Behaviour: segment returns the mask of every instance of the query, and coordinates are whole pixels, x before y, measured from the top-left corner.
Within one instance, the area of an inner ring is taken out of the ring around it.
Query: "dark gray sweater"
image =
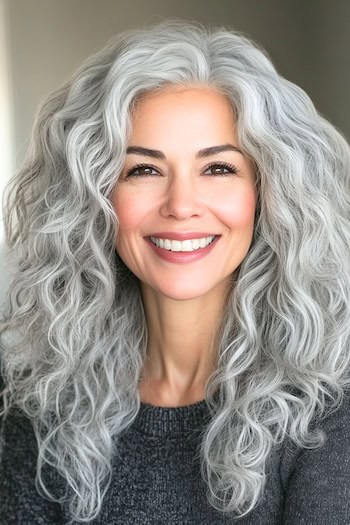
[[[206,486],[201,477],[199,459],[195,459],[201,430],[209,413],[205,400],[185,407],[169,408],[157,407],[143,403],[136,419],[122,437],[120,444],[120,457],[115,458],[112,483],[105,497],[100,517],[89,523],[103,525],[209,525],[238,523],[242,525],[350,525],[350,397],[348,393],[341,406],[321,423],[321,428],[326,432],[327,440],[321,449],[299,449],[286,438],[282,445],[274,450],[268,467],[266,488],[262,502],[244,518],[236,519],[227,517],[209,505],[206,498]],[[44,499],[37,493],[34,482],[36,465],[36,440],[29,420],[17,413],[9,417],[2,426],[0,449],[2,460],[0,464],[0,525],[29,525],[33,524],[62,525],[69,521],[69,516],[65,507]]]

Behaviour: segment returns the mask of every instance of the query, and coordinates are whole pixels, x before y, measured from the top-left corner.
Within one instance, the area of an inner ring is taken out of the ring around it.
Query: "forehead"
[[[138,96],[134,104],[134,114],[144,111],[148,108],[156,105],[165,107],[168,104],[172,104],[176,103],[194,106],[201,103],[215,105],[228,112],[233,116],[234,114],[233,107],[229,100],[228,96],[215,87],[206,85],[190,85],[186,86],[178,85],[167,85],[160,88],[144,92]]]
[[[167,86],[158,90],[147,92],[140,96],[135,104],[132,114],[132,135],[150,141],[156,137],[158,141],[166,136],[181,142],[195,136],[202,135],[204,142],[234,137],[235,120],[233,108],[227,96],[212,87],[202,86]],[[214,144],[207,143],[204,147]]]

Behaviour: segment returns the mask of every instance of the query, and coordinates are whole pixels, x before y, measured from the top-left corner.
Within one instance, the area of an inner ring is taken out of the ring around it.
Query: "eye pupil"
[[[223,171],[227,169],[225,166],[216,165],[218,166],[213,166],[212,169],[214,173],[218,173]]]

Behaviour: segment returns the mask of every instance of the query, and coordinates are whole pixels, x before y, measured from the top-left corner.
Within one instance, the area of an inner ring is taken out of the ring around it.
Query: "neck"
[[[141,288],[148,330],[147,356],[142,376],[142,382],[181,397],[191,392],[198,396],[203,394],[208,379],[215,370],[217,366],[219,339],[219,331],[227,297],[227,283],[222,283],[221,287],[212,290],[207,294],[194,299],[178,301],[160,294],[150,287],[142,283]]]

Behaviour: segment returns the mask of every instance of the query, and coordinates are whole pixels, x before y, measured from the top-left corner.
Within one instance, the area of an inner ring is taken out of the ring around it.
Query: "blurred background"
[[[267,51],[280,74],[303,88],[310,96],[319,112],[350,140],[350,108],[348,99],[350,91],[349,53],[350,49],[350,0],[234,0],[218,0],[214,1],[198,0],[130,0],[126,1],[116,0],[0,0],[0,196],[1,200],[6,182],[21,163],[26,152],[36,110],[41,99],[59,86],[67,79],[86,57],[102,48],[113,35],[126,29],[158,21],[167,17],[175,17],[187,20],[195,20],[213,25],[223,25],[243,32],[263,46]],[[6,254],[1,209],[0,214],[0,303],[8,286],[9,274],[6,265]]]

